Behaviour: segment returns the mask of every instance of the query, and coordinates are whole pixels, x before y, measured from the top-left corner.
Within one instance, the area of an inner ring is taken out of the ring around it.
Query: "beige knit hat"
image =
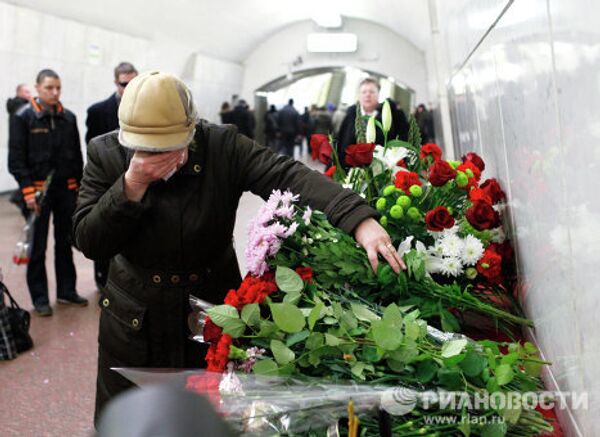
[[[136,150],[155,152],[164,152],[184,148],[191,142],[195,132],[196,114],[190,91],[182,81],[172,75],[156,71],[141,74],[134,78],[127,86],[120,102],[118,114],[120,126],[119,135],[119,141],[123,146]]]

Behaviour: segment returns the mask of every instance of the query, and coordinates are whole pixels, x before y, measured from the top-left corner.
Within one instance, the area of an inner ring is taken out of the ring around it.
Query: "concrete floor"
[[[45,318],[36,317],[32,312],[31,334],[34,341],[34,348],[11,361],[0,361],[0,437],[15,436],[62,436],[90,436],[93,432],[92,420],[94,408],[99,308],[97,304],[98,296],[93,278],[93,263],[75,250],[74,257],[78,275],[77,288],[79,293],[90,300],[90,305],[84,308],[76,308],[56,305],[55,283],[53,267],[53,240],[51,236],[48,243],[47,265],[51,303],[54,309],[54,316]],[[12,263],[13,250],[22,230],[23,220],[18,210],[8,202],[7,196],[0,196],[0,266],[4,275],[4,282],[22,308],[30,310],[32,306],[26,283],[24,266],[17,266]],[[262,204],[262,199],[247,193],[241,198],[235,230],[236,248],[241,267],[244,271],[243,257],[246,239],[246,225]],[[321,168],[317,165],[310,163],[310,167]]]

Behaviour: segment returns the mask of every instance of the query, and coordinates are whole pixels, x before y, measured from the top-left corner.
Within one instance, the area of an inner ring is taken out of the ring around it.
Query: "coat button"
[[[108,298],[104,298],[106,299],[103,299],[102,303],[103,307],[108,307],[110,303],[110,302]]]
[[[189,275],[189,278],[190,282],[194,282],[198,281],[199,278],[197,274],[193,273]]]
[[[153,282],[157,284],[161,283],[161,279],[160,275],[154,275],[152,278]]]
[[[139,326],[139,320],[136,318],[135,317],[132,321],[132,325],[135,329],[136,328]]]
[[[193,171],[196,173],[199,173],[200,172],[202,168],[199,164],[195,164],[193,167]]]
[[[171,282],[174,284],[176,284],[180,282],[180,276],[178,275],[172,275],[171,278]]]

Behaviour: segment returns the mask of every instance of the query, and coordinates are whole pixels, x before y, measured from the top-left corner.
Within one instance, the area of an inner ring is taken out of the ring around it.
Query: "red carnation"
[[[224,303],[232,306],[239,310],[240,309],[245,305],[239,300],[238,294],[236,290],[232,289],[227,294],[224,300]]]
[[[422,184],[417,173],[413,172],[405,171],[401,170],[396,173],[395,177],[395,181],[394,183],[397,188],[402,189],[406,194],[412,185],[417,185],[421,186]]]
[[[407,168],[407,165],[405,159],[402,159],[398,161],[396,165],[399,167],[406,168]]]
[[[420,160],[425,160],[428,156],[432,157],[435,162],[441,160],[442,155],[442,151],[439,146],[433,143],[427,143],[421,147],[420,156]]]
[[[492,206],[482,201],[477,201],[473,203],[472,207],[467,210],[466,217],[469,223],[476,229],[480,231],[497,227],[500,222],[500,220],[498,212],[494,210]]]
[[[491,198],[493,205],[505,199],[506,197],[505,193],[504,193],[496,179],[490,178],[481,184],[480,188],[486,191],[486,192]]]
[[[345,160],[346,164],[352,167],[356,167],[365,166],[371,164],[373,157],[373,153],[375,146],[375,144],[360,143],[362,144],[354,144],[347,147],[345,153]]]
[[[482,173],[485,169],[485,164],[482,158],[477,155],[476,153],[471,152],[464,155],[462,159],[463,163],[468,162],[473,163]]]
[[[509,241],[507,240],[502,243],[491,243],[488,247],[488,249],[492,250],[496,253],[501,256],[503,260],[507,260],[508,261],[512,259],[514,255],[514,251]]]
[[[332,166],[324,172],[324,175],[330,178],[334,178],[333,177],[337,168],[336,166]]]
[[[310,139],[311,157],[314,161],[320,157],[320,150],[324,144],[331,146],[329,144],[328,136],[323,134],[313,134]]]
[[[446,207],[442,206],[438,206],[432,210],[428,211],[425,217],[425,221],[427,229],[431,231],[439,232],[453,227],[455,223],[454,219]]]
[[[469,193],[469,199],[473,202],[481,201],[490,205],[494,204],[493,203],[492,197],[490,195],[487,191],[480,188],[473,188]]]
[[[502,257],[492,249],[488,247],[485,251],[482,257],[477,264],[476,268],[479,273],[485,277],[492,281],[498,281],[500,277],[501,273],[502,261]]]
[[[222,334],[222,329],[212,322],[211,318],[206,316],[203,332],[204,342],[212,343],[218,340]]]
[[[229,334],[223,334],[217,344],[213,344],[210,346],[205,358],[207,365],[207,371],[222,372],[224,371],[229,360],[228,360],[232,338]]]
[[[309,267],[299,267],[295,269],[296,273],[298,273],[304,282],[312,283],[313,274],[313,270]]]
[[[447,161],[436,161],[431,167],[429,171],[429,180],[432,185],[437,187],[442,186],[448,182],[456,177],[457,172],[449,165]]]
[[[473,162],[467,161],[457,167],[457,170],[460,171],[464,172],[470,178],[468,179],[474,178],[477,182],[480,180],[481,176],[481,171]],[[469,171],[474,175],[470,177],[467,171],[467,170],[471,170]]]

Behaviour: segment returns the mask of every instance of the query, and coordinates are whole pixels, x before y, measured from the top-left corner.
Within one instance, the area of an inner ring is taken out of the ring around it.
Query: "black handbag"
[[[10,303],[6,308],[8,312],[8,319],[13,336],[17,352],[20,353],[27,351],[33,347],[33,341],[29,333],[30,323],[30,313],[20,307],[10,293],[4,283],[0,282],[0,291],[8,296]]]

